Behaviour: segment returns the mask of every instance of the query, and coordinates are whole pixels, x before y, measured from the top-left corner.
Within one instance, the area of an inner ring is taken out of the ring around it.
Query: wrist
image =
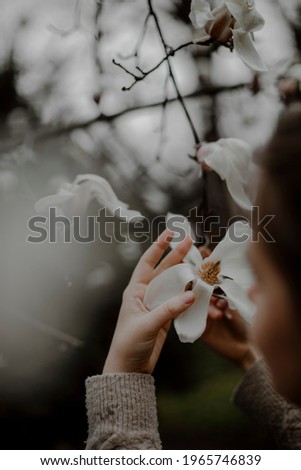
[[[105,362],[102,373],[104,374],[123,373],[145,373],[149,372],[141,365],[143,364],[135,363],[129,360],[126,360],[114,359],[114,357],[108,356]]]
[[[243,356],[239,364],[243,371],[247,372],[255,363],[259,358],[259,356],[255,349],[252,347],[250,347]]]
[[[108,357],[105,362],[102,372],[104,374],[122,373],[126,373],[129,372],[125,366],[125,365],[120,363],[119,361],[115,361]]]

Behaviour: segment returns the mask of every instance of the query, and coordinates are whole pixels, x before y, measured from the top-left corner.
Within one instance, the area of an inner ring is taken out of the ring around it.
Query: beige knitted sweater
[[[154,380],[151,375],[134,373],[121,373],[100,375],[88,378],[86,382],[86,403],[89,427],[86,449],[161,449],[161,443],[158,428],[158,424]],[[269,432],[273,435],[280,449],[301,449],[301,410],[285,402],[273,389],[268,372],[262,362],[258,361],[245,375],[233,394],[233,401],[239,408],[253,418]]]

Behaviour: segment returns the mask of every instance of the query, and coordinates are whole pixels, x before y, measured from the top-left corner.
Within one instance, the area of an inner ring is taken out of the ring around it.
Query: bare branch
[[[119,54],[119,58],[122,60],[127,60],[133,58],[138,58],[139,54],[141,48],[146,34],[148,21],[149,20],[151,16],[149,12],[148,13],[145,19],[142,30],[139,36],[135,47],[133,51],[133,52],[126,56]],[[138,65],[137,63],[136,66]]]
[[[128,87],[124,87],[123,86],[122,91],[130,91],[136,83],[143,80],[146,76],[142,70],[138,67],[135,68],[143,75],[141,75],[139,76],[130,71],[125,67],[121,64],[115,61],[117,60],[113,59],[112,61],[114,65],[118,66],[119,67],[128,74],[132,77],[134,78],[134,80],[132,84]]]
[[[183,98],[181,94],[174,74],[170,60],[170,57],[167,57],[166,62],[167,62],[170,77],[174,85],[175,91],[176,91],[178,100],[180,103],[186,116],[192,132],[196,145],[200,144],[200,140],[189,112],[187,108]],[[160,26],[158,17],[153,8],[152,0],[147,0],[149,8],[150,13],[154,19],[158,33],[160,37],[166,56],[168,56],[170,50],[164,39],[163,33]]]
[[[179,51],[189,46],[196,45],[208,46],[211,45],[216,49],[216,44],[214,44],[212,38],[201,41],[196,41],[198,42],[191,41],[181,45],[174,49],[169,47],[169,51],[163,59],[158,63],[150,69],[144,72],[138,65],[136,68],[141,75],[138,75],[132,72],[123,65],[118,63],[114,58],[112,62],[134,78],[133,82],[130,86],[122,88],[122,91],[129,91],[139,82],[145,79],[149,75],[155,71],[166,61],[171,57],[172,57]],[[129,59],[132,56],[128,56]]]
[[[98,52],[99,41],[101,37],[101,32],[99,28],[99,21],[102,10],[102,6],[103,6],[101,2],[96,3],[95,18],[95,32],[94,49],[93,53],[94,51],[95,62],[97,66],[99,72],[101,75],[103,71],[102,68],[102,64],[101,64]]]
[[[87,121],[76,122],[68,126],[55,128],[48,126],[41,127],[38,131],[31,136],[32,142],[33,145],[38,142],[67,134],[79,128],[86,128],[98,122],[105,122],[110,123],[130,113],[142,110],[151,109],[169,105],[178,101],[178,97],[148,104],[140,104],[123,110],[117,113],[111,115],[107,115],[102,113]],[[218,87],[214,86],[207,86],[201,89],[196,90],[190,94],[184,95],[183,99],[201,98],[205,96],[214,96],[221,93],[230,92],[243,89],[251,89],[251,85],[248,83],[240,83],[240,84],[229,86],[222,86]],[[24,144],[24,137],[18,140],[14,139],[9,139],[1,143],[0,150],[1,157],[6,153],[11,152],[20,145]]]
[[[104,114],[102,113],[95,117],[87,121],[75,123],[68,126],[54,129],[43,128],[35,135],[34,141],[39,141],[57,136],[63,135],[79,128],[86,128],[98,122],[112,122],[126,115],[126,114],[142,110],[151,109],[171,104],[176,102],[179,98],[173,98],[148,104],[140,104],[123,110],[117,113],[110,115]],[[250,89],[250,83],[242,83],[237,85],[227,86],[222,86],[218,87],[212,86],[200,89],[188,94],[183,97],[185,99],[200,98],[206,96],[214,96],[221,93],[234,91],[242,89]],[[0,148],[0,151],[9,151],[17,145]]]

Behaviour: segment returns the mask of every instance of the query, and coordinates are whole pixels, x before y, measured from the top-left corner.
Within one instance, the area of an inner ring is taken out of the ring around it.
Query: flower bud
[[[232,35],[232,30],[230,29],[234,27],[235,20],[226,6],[227,5],[222,5],[222,6],[213,10],[212,13],[214,17],[214,20],[209,20],[205,26],[205,31],[214,39],[223,44],[225,44],[231,39]]]

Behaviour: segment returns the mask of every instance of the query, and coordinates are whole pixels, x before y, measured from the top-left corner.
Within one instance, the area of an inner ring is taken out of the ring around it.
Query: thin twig
[[[103,73],[101,61],[100,61],[98,48],[99,46],[99,41],[101,37],[101,33],[99,27],[99,21],[102,10],[102,6],[103,6],[101,2],[98,2],[96,6],[95,17],[95,33],[94,48],[94,52],[95,62],[97,66],[100,75],[101,74]]]
[[[200,139],[196,130],[189,112],[186,106],[183,98],[180,92],[173,70],[170,60],[170,57],[167,57],[166,61],[168,66],[170,77],[174,85],[175,91],[176,91],[178,100],[180,103],[186,116],[192,132],[196,145],[200,143]],[[160,26],[158,17],[153,8],[152,0],[147,0],[149,8],[150,13],[154,19],[156,26],[158,32],[165,52],[166,56],[169,54],[170,50],[164,39],[163,33]]]
[[[166,115],[168,100],[168,77],[169,79],[168,75],[165,80],[164,87],[164,94],[165,98],[162,104],[161,124],[160,124],[159,128],[160,130],[160,134],[158,146],[156,153],[156,161],[160,161],[161,159],[161,153],[164,145],[165,139],[165,133]]]
[[[136,69],[141,75],[137,75],[136,73],[132,72],[122,64],[118,62],[114,59],[112,60],[113,64],[119,67],[128,74],[134,79],[133,83],[127,87],[123,86],[122,91],[129,91],[139,82],[143,80],[148,76],[155,71],[166,61],[171,57],[172,57],[179,51],[190,46],[195,45],[199,45],[206,46],[213,45],[212,39],[206,40],[197,42],[191,41],[181,45],[174,49],[169,47],[169,52],[154,66],[150,69],[146,71],[142,70],[139,66],[136,65]],[[129,58],[134,56],[132,54],[126,57]]]
[[[199,41],[196,43],[193,41],[188,42],[179,46],[175,49],[169,47],[166,42],[159,22],[159,19],[153,7],[152,0],[147,0],[149,12],[144,23],[143,32],[143,38],[144,38],[146,27],[150,17],[153,17],[165,54],[165,55],[161,61],[153,67],[147,71],[144,71],[136,64],[136,70],[139,74],[133,72],[128,69],[122,64],[113,59],[113,63],[120,68],[134,79],[130,86],[121,88],[124,91],[129,91],[139,82],[140,82],[156,70],[165,62],[167,63],[170,78],[174,86],[177,95],[177,99],[182,107],[187,119],[193,135],[196,146],[201,142],[189,112],[187,108],[183,97],[179,89],[171,63],[170,58],[178,51],[192,45],[200,44],[205,46],[212,45],[214,41],[210,38],[203,41]],[[134,53],[135,57],[139,54],[137,45]]]
[[[139,36],[135,47],[132,53],[129,54],[125,56],[119,54],[119,58],[122,60],[128,60],[135,57],[137,59],[141,48],[146,34],[148,21],[149,20],[151,16],[149,12],[148,13],[144,21],[143,27],[141,32]],[[138,65],[137,63],[136,66]]]
[[[158,69],[169,57],[172,57],[179,51],[190,46],[200,45],[203,46],[208,46],[213,44],[213,40],[211,38],[203,41],[199,41],[195,42],[194,41],[190,41],[181,45],[174,49],[175,48],[169,48],[169,52],[166,55],[157,65],[145,72],[142,73],[146,76]]]

